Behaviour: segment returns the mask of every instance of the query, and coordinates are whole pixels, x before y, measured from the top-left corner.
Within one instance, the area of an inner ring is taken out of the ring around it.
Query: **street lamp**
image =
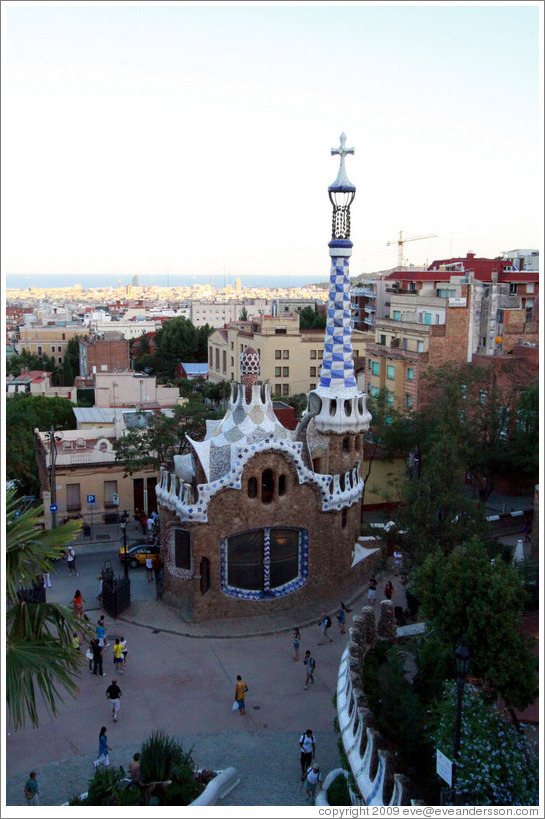
[[[455,659],[457,694],[457,706],[453,757],[454,761],[452,781],[453,803],[455,800],[455,783],[457,776],[457,768],[459,760],[460,745],[461,739],[461,722],[463,693],[472,653],[468,645],[465,637],[462,637],[459,645],[454,653]]]
[[[127,526],[128,512],[125,510],[122,516],[122,519],[120,524],[123,535],[124,551],[124,576],[127,580],[129,576],[128,569],[128,564],[127,541]]]

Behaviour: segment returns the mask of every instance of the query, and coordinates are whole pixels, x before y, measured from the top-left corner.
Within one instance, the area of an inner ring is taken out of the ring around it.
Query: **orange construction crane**
[[[388,241],[386,246],[397,245],[398,249],[398,267],[402,268],[403,262],[403,247],[405,242],[430,238],[433,238],[437,236],[437,234],[429,234],[405,238],[403,238],[403,234],[400,230],[399,237],[397,240]]]

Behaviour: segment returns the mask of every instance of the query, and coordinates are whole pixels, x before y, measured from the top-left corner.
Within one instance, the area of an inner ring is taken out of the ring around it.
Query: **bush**
[[[344,775],[337,776],[328,789],[327,794],[328,803],[332,806],[351,806],[351,801],[347,781]]]
[[[537,805],[539,793],[538,762],[524,735],[517,732],[513,725],[493,711],[483,694],[470,684],[466,684],[463,697],[460,752],[456,782],[455,804],[508,806],[515,805]],[[448,681],[444,688],[444,698],[437,707],[436,714],[438,725],[432,736],[435,746],[449,757],[453,757],[453,727],[457,709],[457,697],[456,682]]]

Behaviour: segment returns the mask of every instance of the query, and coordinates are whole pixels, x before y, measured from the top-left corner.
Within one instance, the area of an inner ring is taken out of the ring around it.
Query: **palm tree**
[[[23,590],[38,584],[41,575],[50,571],[53,561],[74,538],[81,527],[80,521],[71,521],[58,529],[42,530],[43,506],[21,511],[14,489],[7,491],[6,516],[6,687],[8,711],[16,728],[24,725],[28,716],[35,728],[39,724],[37,694],[41,694],[47,709],[55,716],[58,712],[58,704],[61,699],[60,687],[75,697],[78,690],[77,678],[84,659],[81,653],[71,646],[74,631],[87,632],[89,628],[65,606],[54,603],[30,603]]]

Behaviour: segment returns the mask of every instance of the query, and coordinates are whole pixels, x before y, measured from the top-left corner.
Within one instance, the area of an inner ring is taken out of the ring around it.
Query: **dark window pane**
[[[261,499],[263,503],[268,503],[272,502],[274,495],[274,489],[275,479],[274,472],[269,469],[265,469],[262,474],[262,486]]]
[[[282,473],[279,477],[279,495],[283,495],[285,493],[286,489],[286,476]]]
[[[255,477],[251,477],[248,481],[248,496],[251,498],[255,498],[257,495],[257,480]]]
[[[263,530],[253,530],[231,536],[228,540],[228,586],[248,590],[264,590],[264,570],[263,566],[264,536]]]
[[[275,528],[270,531],[270,587],[271,589],[281,586],[297,577],[299,572],[299,530]]]
[[[175,531],[175,566],[178,568],[190,570],[191,566],[190,531],[177,529]]]

